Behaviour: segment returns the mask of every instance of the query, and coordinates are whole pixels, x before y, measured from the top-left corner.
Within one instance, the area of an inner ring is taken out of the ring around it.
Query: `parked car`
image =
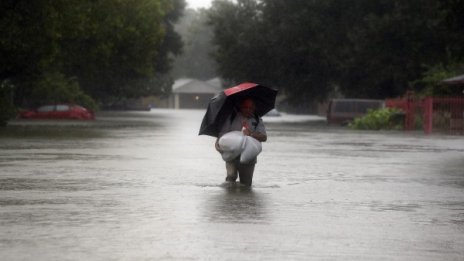
[[[78,105],[68,104],[57,104],[55,105],[47,105],[41,106],[33,110],[23,111],[19,113],[19,118],[30,119],[64,119],[87,120],[92,120],[96,118],[93,112],[83,107]]]
[[[377,109],[385,107],[385,104],[383,100],[363,99],[332,99],[329,103],[327,113],[327,124],[346,124],[353,120],[356,117],[360,117],[366,114],[369,109]]]

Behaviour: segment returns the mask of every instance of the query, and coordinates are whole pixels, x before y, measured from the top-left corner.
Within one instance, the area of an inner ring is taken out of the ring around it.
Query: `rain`
[[[462,30],[459,4],[430,1],[425,4],[373,1],[315,1],[251,0],[198,2],[178,0],[165,1],[149,0],[136,2],[105,0],[44,3],[9,1],[0,4],[0,25],[5,40],[0,42],[0,53],[5,58],[0,66],[0,248],[1,260],[463,260],[464,254],[464,120]],[[265,126],[266,139],[261,140],[261,131],[244,123],[239,133],[261,141],[251,185],[227,180],[228,170],[217,145],[226,122],[233,126],[234,117],[245,117],[241,101],[252,98],[254,114],[249,119]],[[272,92],[271,99],[253,90],[259,88]],[[31,10],[41,10],[46,16],[32,15]],[[217,121],[204,128],[209,116]],[[229,89],[234,86],[245,86],[245,90]],[[443,32],[432,39],[430,35],[439,30]],[[220,98],[222,107],[214,107]]]

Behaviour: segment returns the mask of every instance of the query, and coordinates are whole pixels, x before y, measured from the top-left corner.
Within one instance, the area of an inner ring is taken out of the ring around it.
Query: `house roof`
[[[205,81],[211,85],[218,87],[221,87],[222,85],[222,83],[221,78],[218,77]]]
[[[464,75],[458,75],[460,76],[451,77],[440,82],[447,85],[463,85],[464,83]]]
[[[214,94],[218,93],[222,90],[219,86],[214,86],[206,82],[195,79],[183,78],[175,81],[172,87],[172,93],[189,93],[210,94]]]

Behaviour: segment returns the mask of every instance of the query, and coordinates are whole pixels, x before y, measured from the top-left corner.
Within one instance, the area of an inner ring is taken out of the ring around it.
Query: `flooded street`
[[[318,260],[464,260],[464,138],[460,136],[425,136],[421,133],[354,131],[336,127],[328,127],[316,117],[287,115],[265,119],[269,137],[258,160],[252,188],[224,186],[225,166],[220,156],[214,149],[215,138],[197,135],[204,111],[151,110],[151,112],[103,113],[93,122],[13,121],[9,127],[0,131],[0,250],[2,260]]]

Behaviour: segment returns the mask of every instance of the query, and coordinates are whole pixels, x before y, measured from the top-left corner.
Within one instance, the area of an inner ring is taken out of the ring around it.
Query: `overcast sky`
[[[214,0],[186,0],[188,7],[196,9],[197,8],[209,8],[211,6],[211,2]]]

